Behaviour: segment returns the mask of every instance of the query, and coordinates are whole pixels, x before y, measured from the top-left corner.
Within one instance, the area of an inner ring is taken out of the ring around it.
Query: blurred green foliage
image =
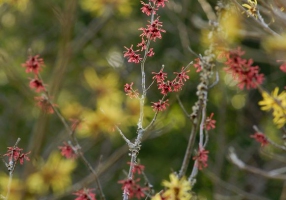
[[[38,95],[29,89],[29,78],[34,78],[21,67],[30,54],[38,54],[45,60],[45,66],[41,74],[54,100],[66,118],[83,117],[85,125],[77,133],[86,156],[93,166],[100,168],[100,180],[107,199],[120,199],[122,194],[121,187],[117,182],[125,177],[124,171],[127,171],[129,158],[126,144],[117,132],[113,130],[112,124],[118,124],[128,138],[136,138],[136,125],[139,113],[138,100],[130,100],[124,93],[124,84],[134,82],[134,87],[140,90],[141,78],[139,65],[127,63],[123,56],[124,46],[128,47],[141,41],[138,28],[144,27],[149,18],[140,11],[140,1],[114,0],[85,0],[51,1],[7,0],[0,2],[0,150],[2,155],[20,136],[21,140],[19,146],[31,152],[31,161],[23,166],[17,166],[15,173],[15,199],[53,199],[53,191],[51,187],[44,192],[29,191],[29,186],[24,184],[19,190],[19,182],[23,183],[37,171],[40,162],[49,160],[51,152],[58,150],[58,146],[67,138],[64,127],[56,116],[43,114],[35,105],[34,97]],[[217,120],[216,129],[209,132],[209,166],[206,170],[227,183],[247,192],[271,199],[278,199],[283,186],[283,181],[269,180],[240,170],[226,159],[228,146],[235,146],[242,160],[254,166],[267,170],[283,166],[280,162],[258,156],[259,145],[248,136],[254,133],[252,126],[257,124],[274,140],[281,141],[281,135],[272,123],[271,116],[261,112],[257,104],[261,97],[257,90],[243,91],[237,89],[231,77],[225,76],[222,63],[218,62],[216,68],[220,77],[219,83],[210,90],[207,113],[215,112],[214,118]],[[161,39],[152,44],[156,55],[146,61],[147,86],[152,82],[152,72],[158,72],[163,64],[170,77],[197,57],[188,50],[189,46],[197,53],[203,54],[210,42],[205,36],[209,31],[207,18],[198,2],[182,0],[174,1],[170,0],[166,7],[158,12],[166,32]],[[143,142],[139,156],[141,164],[145,165],[145,172],[156,191],[160,191],[162,180],[168,178],[170,172],[179,170],[183,159],[192,125],[190,120],[186,118],[176,99],[175,94],[170,94],[170,108],[159,115],[156,125]],[[229,47],[242,46],[246,51],[245,57],[254,59],[261,68],[266,77],[265,87],[271,91],[275,86],[284,87],[286,80],[284,75],[278,72],[278,64],[274,63],[276,57],[264,50],[261,46],[276,48],[269,39],[260,45],[261,38],[236,35],[243,26],[248,31],[254,22],[242,15],[238,18],[225,17],[222,23],[231,36]],[[228,196],[238,195],[227,189],[203,172],[199,174],[193,191],[203,198],[215,199],[218,194]],[[179,95],[181,100],[189,114],[197,97],[195,93],[199,79],[195,69],[191,65],[190,78]],[[145,113],[147,122],[152,119],[151,102],[156,102],[162,96],[154,84],[148,92]],[[71,176],[73,184],[83,180],[89,173],[83,164],[79,161]],[[56,190],[63,194],[59,199],[73,199],[68,186]],[[0,178],[0,186],[4,191],[6,178]],[[94,180],[81,186],[95,188]],[[1,177],[5,177],[6,168],[3,163]],[[281,153],[269,147],[268,152]],[[217,1],[209,1],[213,8]],[[191,172],[192,162],[187,173]]]

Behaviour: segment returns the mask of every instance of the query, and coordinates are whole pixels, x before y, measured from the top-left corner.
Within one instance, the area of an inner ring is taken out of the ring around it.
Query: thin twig
[[[252,173],[265,177],[270,179],[283,180],[285,181],[286,179],[286,175],[280,174],[278,175],[274,173],[274,174],[270,172],[265,171],[255,167],[247,165],[242,161],[240,160],[235,152],[235,149],[232,147],[229,148],[229,153],[228,157],[230,161],[241,169],[245,170]]]

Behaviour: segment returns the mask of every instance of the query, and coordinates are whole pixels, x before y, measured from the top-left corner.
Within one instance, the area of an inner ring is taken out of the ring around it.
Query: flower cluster
[[[163,193],[159,193],[152,197],[152,200],[173,200],[177,199],[182,200],[190,200],[192,196],[190,192],[191,190],[191,186],[189,182],[184,177],[180,179],[176,176],[174,174],[170,174],[170,182],[168,181],[163,181],[163,186],[167,188],[166,189]]]
[[[207,151],[203,148],[205,147],[199,147],[199,150],[196,156],[193,157],[193,160],[196,160],[196,164],[199,170],[203,170],[202,169],[207,167],[208,155],[209,151]]]
[[[133,84],[133,82],[131,82],[131,84],[126,83],[124,86],[124,90],[127,96],[129,96],[131,98],[138,98],[139,94],[137,90],[135,90],[132,88]]]
[[[259,73],[260,70],[258,66],[252,66],[254,60],[250,59],[249,60],[241,58],[241,56],[246,52],[242,51],[239,47],[226,53],[225,55],[227,59],[225,63],[226,66],[225,71],[231,74],[233,78],[237,81],[238,81],[238,87],[242,90],[245,86],[247,89],[254,88],[255,88],[262,83],[264,79],[264,75]]]
[[[263,133],[256,132],[256,133],[250,136],[250,137],[255,139],[257,142],[261,143],[261,145],[262,147],[267,145],[269,143],[267,139]]]
[[[142,41],[136,45],[140,49],[134,50],[133,51],[133,46],[132,44],[130,48],[126,47],[125,46],[126,51],[124,51],[124,57],[127,57],[128,61],[128,62],[139,63],[143,60],[142,56],[137,52],[143,52],[144,50],[144,57],[146,56],[151,57],[155,54],[153,50],[153,48],[149,48],[149,45],[151,40],[155,42],[157,38],[161,40],[162,36],[161,33],[166,31],[162,28],[162,22],[159,21],[159,17],[155,18],[157,19],[150,21],[146,28],[138,28],[143,32],[140,34],[141,40]],[[149,3],[144,3],[146,2],[140,1],[143,6],[142,8],[141,6],[141,11],[147,15],[148,16],[152,15],[152,20],[156,12],[159,8],[160,7],[164,7],[167,0],[149,0]]]
[[[70,158],[75,158],[77,157],[73,149],[73,147],[65,142],[64,143],[63,142],[64,146],[60,146],[58,147],[61,151],[61,155],[69,159]]]
[[[166,80],[167,76],[167,73],[164,73],[162,68],[157,74],[156,72],[152,72],[153,75],[154,73],[153,79],[156,81],[158,89],[159,89],[162,95],[164,95],[164,97],[163,98],[169,93],[172,92],[177,92],[181,90],[184,84],[184,82],[186,82],[189,77],[187,74],[189,71],[184,67],[183,66],[180,72],[174,72],[174,73],[176,76],[172,81],[168,80]],[[159,100],[159,102],[152,102],[153,104],[152,106],[154,111],[156,111],[156,112],[165,110],[168,105],[168,99],[164,101],[163,99],[162,100]]]
[[[18,161],[22,166],[24,162],[24,160],[29,161],[30,161],[28,154],[30,154],[30,152],[26,153],[22,153],[23,149],[16,146],[12,146],[14,147],[6,147],[8,148],[7,153],[2,156],[7,156],[9,158],[9,162],[8,167],[7,165],[9,171],[13,170],[13,169]]]
[[[122,184],[122,191],[123,189],[124,193],[127,193],[130,198],[131,198],[135,197],[139,199],[142,197],[142,198],[146,196],[145,193],[146,190],[150,190],[149,189],[148,187],[141,187],[139,183],[140,182],[140,178],[134,179],[134,177],[131,179],[126,179],[118,181],[118,183]],[[133,176],[137,174],[142,174],[145,167],[145,166],[139,164],[133,163],[128,162],[128,164],[132,166],[132,172]]]
[[[264,91],[262,93],[263,100],[258,102],[258,103],[261,107],[261,110],[268,111],[272,110],[273,120],[274,123],[280,128],[284,126],[286,122],[286,91],[284,91],[279,94],[279,89],[277,86],[271,94],[270,94]]]
[[[250,16],[256,17],[256,19],[258,15],[257,14],[257,0],[248,0],[248,4],[243,4],[241,5],[247,9],[247,14],[248,18]]]
[[[44,65],[44,63],[43,59],[38,56],[40,55],[36,55],[34,56],[30,56],[25,63],[22,64],[22,66],[26,68],[26,73],[32,73],[34,74],[34,78],[30,79],[30,83],[29,84],[30,88],[34,90],[38,93],[43,92],[47,93],[45,86],[45,85],[40,77],[40,75],[39,73]],[[52,104],[51,104],[47,96],[46,95],[42,95],[34,98],[37,102],[37,106],[39,106],[44,112],[52,114],[54,111],[53,106],[56,106]]]
[[[96,200],[95,196],[96,196],[94,192],[93,194],[93,189],[88,189],[84,188],[84,189],[78,191],[74,193],[72,193],[78,197],[74,200]]]

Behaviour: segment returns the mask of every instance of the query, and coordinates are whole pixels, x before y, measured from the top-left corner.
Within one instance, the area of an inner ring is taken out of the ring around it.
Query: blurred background
[[[123,55],[124,47],[136,46],[141,41],[139,28],[145,27],[150,18],[141,12],[141,1],[115,0],[75,0],[61,1],[1,0],[0,6],[0,153],[4,154],[9,146],[13,146],[19,136],[21,140],[19,146],[26,152],[31,151],[31,161],[15,168],[10,199],[74,199],[73,192],[81,187],[96,188],[94,179],[80,160],[68,160],[60,156],[59,146],[68,139],[65,129],[56,115],[45,114],[36,106],[34,96],[41,96],[29,88],[29,78],[34,78],[31,74],[27,74],[21,64],[25,62],[29,55],[40,55],[46,65],[40,73],[54,101],[66,119],[83,118],[85,123],[77,129],[76,134],[88,160],[97,170],[107,199],[121,199],[122,193],[121,186],[118,181],[124,179],[129,168],[127,163],[130,159],[127,146],[113,126],[117,123],[128,138],[135,138],[139,111],[139,103],[137,99],[130,99],[124,92],[124,84],[134,82],[133,88],[140,90],[141,78],[139,65],[127,62]],[[270,146],[260,149],[260,145],[249,136],[254,133],[252,126],[257,125],[265,134],[278,143],[282,143],[282,134],[272,122],[271,113],[261,112],[257,102],[263,99],[257,90],[240,90],[230,76],[225,74],[223,62],[217,62],[215,70],[219,73],[219,83],[210,90],[207,111],[208,115],[213,112],[217,128],[209,132],[209,141],[207,148],[209,155],[208,167],[198,174],[197,183],[192,190],[202,199],[249,199],[252,193],[256,199],[279,199],[285,189],[283,180],[273,180],[243,171],[228,161],[227,154],[229,146],[234,147],[238,155],[245,163],[267,171],[283,167],[286,161],[285,154]],[[188,49],[202,55],[210,44],[208,37],[210,31],[209,20],[216,11],[218,1],[169,0],[165,7],[157,11],[166,33],[162,33],[162,39],[150,44],[154,49],[155,55],[146,61],[146,85],[152,82],[152,72],[158,72],[163,64],[170,80],[175,77],[174,73],[198,57]],[[276,60],[285,60],[286,41],[285,37],[278,39],[272,36],[250,17],[246,16],[233,1],[219,1],[220,9],[220,18],[212,18],[219,21],[225,36],[217,36],[217,43],[221,37],[225,37],[224,48],[229,49],[240,46],[246,52],[244,58],[254,60],[254,65],[259,65],[266,78],[263,87],[271,92],[276,86],[283,88],[286,82],[285,75],[279,71],[279,64]],[[145,167],[145,173],[156,192],[162,190],[161,181],[168,179],[169,173],[180,170],[192,125],[190,120],[186,118],[174,94],[169,94],[170,107],[159,115],[155,125],[143,142],[139,157],[140,161]],[[283,2],[277,1],[259,1],[259,7],[262,15],[271,28],[281,34],[285,31],[286,21]],[[196,90],[200,78],[191,64],[188,80],[179,95],[181,100],[187,111],[191,113],[193,104],[197,101]],[[150,102],[157,102],[162,96],[154,85],[148,91],[145,112],[145,125],[151,120],[154,114]],[[7,169],[3,163],[0,169],[0,190],[2,195],[6,194],[8,178]],[[187,176],[191,171],[193,162],[188,169]],[[211,6],[209,12],[205,6]]]

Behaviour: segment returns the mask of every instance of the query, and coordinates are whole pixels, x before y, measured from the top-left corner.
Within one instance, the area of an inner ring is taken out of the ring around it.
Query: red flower
[[[167,79],[167,73],[164,73],[162,68],[158,73],[153,72],[151,73],[156,75],[153,76],[153,79],[156,79],[157,83],[160,83],[164,81],[165,79],[166,77]]]
[[[209,151],[207,151],[203,148],[205,147],[199,147],[199,153],[198,151],[197,156],[195,156],[194,155],[193,160],[196,160],[197,166],[199,170],[203,170],[202,169],[207,167],[207,165],[208,155]]]
[[[92,192],[93,189],[84,189],[86,188],[83,189],[78,191],[74,193],[72,193],[78,197],[74,200],[96,200],[95,195],[96,197],[95,193]]]
[[[141,51],[145,50],[146,48],[146,42],[142,36],[142,42],[140,43],[138,43],[137,47],[141,47]]]
[[[30,152],[26,153],[22,153],[22,149],[18,147],[6,147],[8,148],[7,153],[2,156],[7,156],[9,157],[9,161],[13,161],[12,160],[16,162],[19,161],[21,165],[24,163],[24,159],[28,161],[30,161],[29,157],[26,155],[30,154]]]
[[[147,56],[151,57],[156,53],[153,52],[153,48],[150,48],[147,54]]]
[[[21,66],[26,67],[26,73],[28,73],[33,72],[34,74],[38,74],[41,69],[41,68],[44,64],[44,62],[42,58],[39,58],[39,55],[35,55],[37,56],[30,56],[28,60]]]
[[[181,72],[177,73],[179,72],[174,72],[174,74],[177,74],[176,79],[179,79],[179,82],[183,83],[184,82],[188,79],[189,79],[189,76],[185,73],[187,73],[191,70],[186,70],[186,68],[182,67]]]
[[[64,146],[60,146],[58,147],[61,151],[61,155],[69,159],[70,158],[75,158],[76,156],[76,154],[75,154],[73,149],[70,145],[65,142],[64,143],[63,142]]]
[[[160,82],[158,86],[158,89],[161,90],[161,94],[166,95],[170,92],[172,92],[172,82],[168,81],[166,82]]]
[[[152,102],[154,104],[152,106],[153,110],[157,112],[166,110],[166,107],[170,105],[166,102],[168,102],[168,100],[164,101],[160,100],[159,102],[154,102],[156,103]]]
[[[142,1],[141,0],[141,4],[144,6],[141,8],[141,11],[147,15],[148,16],[152,14],[152,11],[155,15],[155,11],[158,9],[153,9],[151,5],[149,4],[147,4]]]
[[[124,52],[124,57],[127,57],[128,58],[128,62],[130,62],[139,63],[142,59],[139,54],[134,53],[140,51],[138,50],[134,51],[133,49],[133,45],[132,44],[130,48],[125,47],[127,51]]]
[[[269,143],[267,139],[263,133],[256,132],[256,133],[250,136],[250,137],[255,139],[257,142],[261,143],[261,145],[262,147],[267,145]]]
[[[175,80],[174,79],[172,83],[173,89],[174,90],[172,91],[177,92],[181,90],[183,85],[185,85],[181,82],[177,82],[176,79]]]
[[[196,58],[195,60],[194,67],[197,69],[196,72],[200,72],[202,69],[201,62],[200,58]]]
[[[215,113],[211,113],[209,117],[206,118],[205,122],[205,126],[203,127],[207,130],[210,130],[215,128],[215,126],[216,120],[213,120],[212,118],[214,114]]]
[[[161,7],[160,6],[164,7],[165,6],[165,2],[169,1],[167,0],[151,0],[149,1],[154,2],[157,7]]]
[[[144,170],[145,166],[143,165],[133,163],[132,166],[132,172],[135,173],[137,172],[138,174],[142,174],[142,173]],[[130,165],[131,165],[131,162],[126,163]]]
[[[247,60],[240,57],[245,53],[239,48],[237,48],[237,49],[229,51],[229,52],[225,54],[228,60],[224,63],[228,66],[224,70],[229,73],[233,76],[234,79],[238,81],[238,86],[241,90],[245,87],[248,89],[253,88],[257,88],[257,85],[259,85],[263,82],[264,78],[264,74],[259,74],[259,70],[260,70],[258,66],[252,66],[253,62],[253,60],[251,59]]]
[[[156,38],[160,39],[162,38],[161,33],[162,32],[166,32],[165,30],[161,29],[162,25],[162,22],[159,21],[159,18],[157,18],[157,19],[153,21],[150,25],[147,25],[147,28],[140,28],[138,29],[143,31],[143,33],[139,36],[144,37],[146,37],[151,40],[156,41]]]
[[[19,159],[20,164],[23,165],[24,161],[24,159],[28,161],[30,161],[29,157],[27,155],[31,153],[31,151],[27,153],[21,153],[18,159]]]
[[[37,92],[45,91],[45,88],[41,80],[40,80],[36,78],[33,79],[32,78],[29,84],[31,89],[35,89],[36,93]]]
[[[144,191],[150,189],[146,187],[144,188],[143,188],[138,184],[136,183],[140,181],[139,177],[138,179],[135,180],[131,179],[127,179],[118,181],[118,183],[122,184],[122,189],[127,193],[130,198],[135,197],[137,197],[139,200],[141,197],[145,197],[145,195]]]
[[[9,157],[9,161],[13,161],[11,160],[17,161],[23,149],[22,149],[18,147],[6,147],[8,148],[7,153],[2,156],[7,156]]]
[[[280,66],[280,70],[285,73],[286,73],[286,63],[284,63]]]
[[[57,105],[52,105],[47,98],[48,97],[42,96],[38,97],[33,98],[37,101],[37,106],[38,106],[45,112],[49,114],[53,114],[54,112],[54,111],[53,107]]]
[[[137,98],[139,96],[139,92],[138,94],[137,90],[133,90],[132,85],[133,87],[133,82],[131,82],[131,84],[126,83],[124,86],[124,91],[126,92],[126,96],[127,95],[131,98]]]

